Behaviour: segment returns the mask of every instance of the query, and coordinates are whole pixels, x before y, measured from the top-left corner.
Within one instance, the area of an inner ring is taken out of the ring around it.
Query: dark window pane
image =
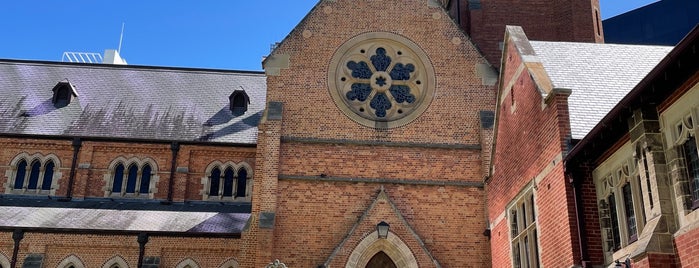
[[[143,169],[142,174],[141,182],[140,185],[139,192],[145,194],[149,193],[150,182],[151,174],[151,170],[152,172],[150,165],[146,164]]]
[[[695,137],[690,137],[683,145],[685,160],[686,161],[687,173],[692,193],[692,198],[695,204],[693,208],[696,208],[699,201],[699,154],[697,151],[697,149]]]
[[[611,248],[615,251],[619,249],[620,249],[621,244],[620,243],[620,235],[619,226],[616,208],[616,202],[614,194],[611,194],[608,198],[610,218],[611,220],[612,242],[613,248]]]
[[[650,179],[650,175],[648,162],[647,157],[647,153],[644,151],[642,155],[644,168],[645,172],[645,178],[647,186],[648,192],[649,203],[651,210],[654,206],[654,202],[652,198],[652,192]]]
[[[522,261],[520,255],[520,246],[518,242],[515,242],[513,246],[513,255],[514,255],[513,259],[514,267],[518,267],[516,268],[522,267],[521,262]]]
[[[24,181],[26,174],[27,162],[23,159],[18,163],[17,168],[17,170],[15,178],[14,189],[22,189],[24,182]]]
[[[129,167],[128,174],[126,189],[125,193],[135,193],[136,181],[137,183],[138,167],[134,164]]]
[[[624,200],[624,206],[626,217],[626,224],[629,238],[629,242],[635,241],[637,237],[637,228],[635,216],[635,212],[633,206],[633,198],[632,196],[631,185],[628,183],[622,187],[622,191]]]
[[[231,197],[233,192],[233,187],[234,173],[233,169],[229,167],[225,170],[224,175],[224,183],[223,196],[226,197]]]
[[[513,238],[519,234],[517,220],[517,213],[516,209],[513,209],[511,212],[511,223],[510,229],[511,227],[511,234]]]
[[[246,186],[247,172],[245,168],[241,168],[238,173],[236,197],[245,197],[246,195]]]
[[[54,172],[55,165],[54,164],[50,159],[46,164],[42,183],[42,190],[50,190],[51,188],[52,180]]]
[[[121,163],[116,166],[114,173],[112,192],[117,193],[121,192],[122,184],[124,173],[124,167]]]
[[[525,249],[524,257],[524,261],[525,265],[524,267],[530,268],[530,261],[529,254],[530,256],[529,245],[529,241],[528,236],[524,236],[523,240],[524,242],[524,251]]]
[[[212,170],[210,180],[210,184],[209,195],[214,196],[218,196],[219,194],[220,177],[221,173],[220,169],[217,167]]]
[[[27,189],[37,189],[39,176],[40,171],[41,167],[41,163],[38,161],[34,161],[31,166],[31,169]]]
[[[535,208],[534,197],[533,195],[534,194],[530,195],[530,200],[531,214],[531,222],[534,222],[536,218],[535,211],[534,206]]]
[[[532,243],[534,246],[534,261],[535,266],[533,267],[539,267],[539,260],[538,253],[537,238],[538,236],[537,231],[538,230],[534,229],[533,234],[532,241],[533,239]]]
[[[642,217],[640,220],[645,222],[645,220],[647,217],[645,211],[645,204],[643,200],[642,201],[643,196],[643,192],[641,188],[643,181],[640,176],[637,176],[638,183],[639,183],[637,195],[638,196],[641,207]],[[648,197],[651,201],[652,200],[652,196],[649,195]],[[650,189],[650,185],[649,184],[647,188]],[[652,204],[651,207],[652,209]]]

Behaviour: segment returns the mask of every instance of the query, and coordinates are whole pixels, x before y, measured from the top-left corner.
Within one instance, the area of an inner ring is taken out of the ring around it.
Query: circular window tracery
[[[399,35],[388,33],[366,33],[353,38],[341,46],[334,55],[330,67],[328,80],[330,93],[337,105],[348,117],[365,126],[379,128],[390,128],[405,125],[419,116],[429,105],[434,94],[435,82],[433,69],[425,53],[413,42]]]

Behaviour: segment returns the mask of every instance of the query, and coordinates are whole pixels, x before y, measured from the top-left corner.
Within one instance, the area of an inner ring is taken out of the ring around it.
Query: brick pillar
[[[95,185],[88,185],[88,181],[92,174],[92,160],[94,148],[94,143],[90,142],[83,142],[77,160],[77,167],[75,175],[72,195],[74,199],[82,199],[86,196],[89,196],[93,194],[88,192],[90,187],[94,187],[100,190],[96,194],[101,197],[105,191],[102,190],[103,184]],[[68,181],[69,172],[65,172],[63,177]],[[103,182],[100,177],[100,182]],[[69,184],[65,183],[66,187]]]
[[[646,217],[646,226],[643,230],[643,235],[639,234],[639,237],[645,236],[652,231],[651,244],[645,249],[645,253],[673,254],[673,233],[678,228],[673,214],[671,180],[668,175],[664,148],[659,125],[658,114],[654,106],[634,110],[633,116],[629,118],[630,140],[635,150],[635,155],[643,198],[643,205]],[[643,255],[641,251],[637,250],[637,256]]]
[[[279,154],[281,137],[282,113],[282,102],[268,102],[267,108],[265,114],[258,127],[259,128],[256,157],[256,162],[253,184],[252,211],[249,234],[251,238],[246,240],[257,244],[249,244],[247,248],[249,256],[255,259],[254,267],[263,267],[272,261],[276,257],[273,255],[274,237],[274,229],[277,204],[277,188],[279,169]]]

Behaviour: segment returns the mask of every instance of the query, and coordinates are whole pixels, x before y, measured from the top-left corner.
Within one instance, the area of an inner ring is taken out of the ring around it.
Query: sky
[[[0,59],[14,59],[60,61],[64,52],[88,52],[103,53],[105,49],[118,49],[122,24],[124,28],[120,54],[131,65],[141,65],[261,71],[261,58],[269,54],[271,45],[282,40],[316,4],[318,0],[255,0],[251,1],[235,0],[72,0],[5,0],[0,7]],[[657,1],[653,0],[600,0],[601,16],[605,19]]]

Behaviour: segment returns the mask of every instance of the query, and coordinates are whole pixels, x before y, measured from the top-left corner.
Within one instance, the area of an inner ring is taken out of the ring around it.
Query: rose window
[[[371,33],[356,37],[344,44],[338,51],[333,59],[329,76],[331,94],[341,110],[352,119],[363,125],[380,128],[387,128],[401,126],[410,122],[418,116],[425,110],[432,98],[434,87],[433,71],[425,54],[415,44],[401,36],[387,33]],[[374,36],[385,36],[391,38],[370,38]]]

